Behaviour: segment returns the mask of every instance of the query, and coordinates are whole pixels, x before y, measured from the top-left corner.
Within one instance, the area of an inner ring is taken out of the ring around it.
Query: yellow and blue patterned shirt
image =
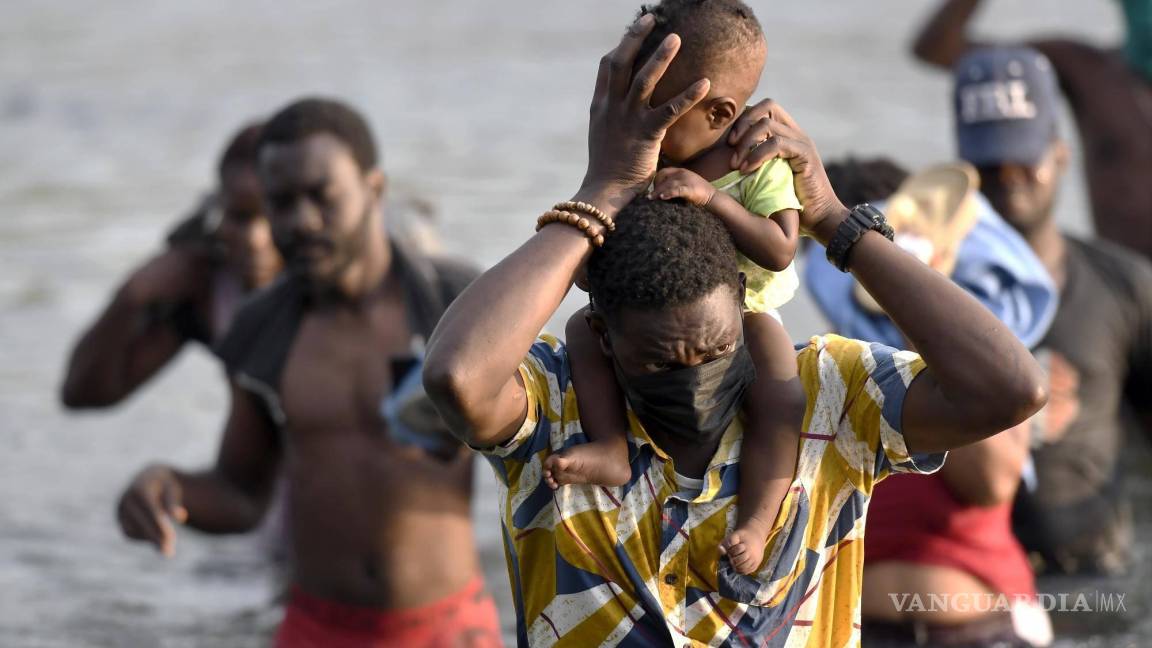
[[[622,487],[571,485],[552,492],[542,479],[542,463],[550,453],[588,440],[581,428],[564,345],[553,337],[540,337],[520,367],[528,399],[528,416],[512,440],[484,451],[500,483],[503,538],[517,617],[517,637],[520,646],[799,646],[835,648],[857,644],[863,558],[864,518],[873,484],[891,472],[932,472],[943,463],[943,455],[908,455],[899,426],[907,386],[924,365],[916,354],[830,335],[814,338],[798,350],[798,367],[807,400],[796,476],[771,533],[761,570],[751,576],[738,575],[717,548],[734,524],[742,427],[737,420],[725,433],[697,494],[678,490],[672,459],[655,445],[630,414],[631,481]]]

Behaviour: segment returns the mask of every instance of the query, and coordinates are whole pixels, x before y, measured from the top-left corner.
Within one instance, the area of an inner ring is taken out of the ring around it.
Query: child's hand
[[[690,203],[700,207],[707,207],[715,194],[716,190],[712,184],[697,174],[684,168],[666,167],[657,172],[650,196],[662,200],[683,199]]]

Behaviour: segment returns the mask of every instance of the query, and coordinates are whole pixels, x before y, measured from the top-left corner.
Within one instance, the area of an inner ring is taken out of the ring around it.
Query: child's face
[[[718,128],[712,105],[718,97],[711,93],[684,115],[668,129],[661,146],[661,153],[664,159],[675,165],[681,164],[713,146],[726,131],[731,119]]]
[[[651,106],[658,106],[673,98],[694,82],[706,76],[711,83],[709,94],[686,113],[669,128],[662,143],[661,154],[669,164],[680,165],[712,147],[721,139],[744,108],[745,104],[758,85],[764,62],[763,47],[742,51],[736,64],[720,65],[720,69],[708,72],[698,69],[689,69],[688,61],[674,61],[653,92]]]

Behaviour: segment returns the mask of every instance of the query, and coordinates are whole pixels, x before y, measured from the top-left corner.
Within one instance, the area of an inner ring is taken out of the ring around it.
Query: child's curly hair
[[[655,18],[655,26],[642,45],[635,64],[637,70],[644,64],[662,41],[671,33],[677,33],[683,38],[677,60],[688,59],[703,70],[711,70],[724,63],[723,57],[732,51],[750,47],[764,38],[761,26],[750,7],[740,0],[663,0],[657,4],[641,5],[637,18],[650,14]]]

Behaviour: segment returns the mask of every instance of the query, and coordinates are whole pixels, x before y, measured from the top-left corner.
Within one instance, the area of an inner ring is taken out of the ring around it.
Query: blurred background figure
[[[73,409],[107,407],[119,403],[165,366],[191,340],[210,348],[223,336],[242,300],[253,291],[268,285],[280,270],[282,262],[272,240],[256,169],[256,152],[262,124],[250,124],[235,135],[224,150],[217,167],[218,186],[189,217],[178,224],[167,237],[165,250],[132,273],[116,292],[100,317],[81,337],[71,354],[60,395],[65,406]]]
[[[274,645],[280,648],[391,646],[434,648],[451,645],[500,646],[501,636],[495,603],[484,587],[471,524],[472,452],[458,443],[437,452],[396,442],[380,405],[414,367],[441,313],[477,272],[466,264],[428,257],[386,236],[382,209],[386,188],[373,133],[364,118],[346,103],[312,97],[288,104],[268,121],[258,141],[260,178],[275,244],[286,262],[282,279],[244,304],[217,350],[226,367],[231,400],[215,464],[195,472],[155,463],[138,472],[124,491],[118,509],[118,521],[127,538],[153,543],[164,555],[174,555],[178,524],[216,535],[247,533],[259,524],[272,501],[278,477],[283,474],[292,586]]]
[[[1048,406],[1033,419],[1036,486],[1022,491],[1017,512],[1017,534],[1026,547],[1042,558],[1042,571],[1118,574],[1130,565],[1132,545],[1131,514],[1120,455],[1125,443],[1125,408],[1146,413],[1152,366],[1152,263],[1107,241],[1074,239],[1061,233],[1052,216],[1070,153],[1059,135],[1056,118],[1058,91],[1051,63],[1036,50],[1018,47],[974,50],[960,59],[955,66],[955,111],[957,142],[960,155],[979,169],[982,192],[999,214],[1020,233],[1044,265],[1060,292],[1060,303],[1053,324],[1036,351],[1049,373],[1051,397]],[[987,96],[1011,96],[1011,101],[988,101]]]
[[[0,26],[0,170],[0,340],[0,491],[9,494],[0,508],[0,646],[263,646],[283,614],[267,608],[272,589],[266,552],[249,538],[182,533],[179,553],[168,561],[125,541],[111,516],[127,472],[160,456],[176,466],[210,466],[218,450],[220,422],[229,398],[217,359],[205,353],[180,353],[147,383],[148,397],[123,400],[115,415],[78,418],[60,405],[62,363],[76,338],[108,304],[110,291],[157,250],[168,226],[156,214],[178,214],[201,188],[223,141],[245,115],[261,115],[306,91],[346,97],[369,116],[389,157],[389,197],[427,196],[438,209],[444,250],[488,265],[504,257],[542,209],[573,188],[585,170],[588,86],[598,57],[619,39],[618,0],[561,3],[509,0],[500,12],[476,2],[396,3],[338,0],[334,3],[236,3],[110,0],[88,4],[8,0]],[[888,154],[916,169],[953,156],[946,76],[914,63],[900,34],[914,34],[923,24],[906,0],[837,3],[833,12],[821,3],[752,3],[758,14],[770,11],[777,33],[756,99],[773,95],[800,117],[827,159],[862,150]],[[1125,35],[1111,0],[1038,4],[1032,0],[988,1],[972,25],[993,40],[1031,33],[1075,33],[1088,42],[1119,43]],[[473,514],[482,564],[511,639],[514,620],[491,470],[475,470]],[[1066,614],[1081,621],[1100,618],[1095,646],[1148,646],[1152,616],[1127,631],[1102,614]],[[1069,182],[1053,212],[1064,231],[1091,232],[1087,197],[1081,182]],[[830,330],[805,290],[781,310],[794,340]],[[1130,580],[1105,590],[1126,593],[1129,609],[1152,598],[1152,566],[1145,543],[1138,542]],[[1137,477],[1137,538],[1152,537],[1149,501],[1152,479]],[[587,299],[572,295],[549,327],[554,333]],[[398,225],[395,203],[389,205],[389,225]]]
[[[1118,0],[1126,27],[1126,38],[1122,45],[1102,48],[1074,38],[1023,38],[1019,41],[1043,53],[1053,65],[1062,90],[1072,110],[1080,135],[1093,218],[1098,236],[1152,258],[1152,129],[1152,0]],[[969,23],[982,0],[945,0],[924,26],[914,43],[915,56],[927,63],[944,67],[952,67],[966,51],[982,46],[970,33]]]
[[[897,648],[916,646],[1015,647],[1047,646],[1053,641],[1050,620],[1038,603],[1034,575],[1025,552],[1012,533],[1011,507],[1028,455],[1028,428],[1025,424],[973,445],[954,450],[940,471],[931,475],[895,475],[875,487],[867,524],[861,635],[864,647]],[[1000,318],[1025,344],[1034,345],[1046,332],[1056,308],[1056,292],[1046,270],[1022,239],[979,197],[977,172],[966,164],[936,165],[911,176],[889,159],[849,160],[828,165],[834,188],[844,203],[874,202],[891,218],[896,243],[962,286]],[[842,334],[908,349],[904,336],[850,276],[840,272],[824,259],[824,247],[814,244],[806,255],[805,283],[833,327]],[[948,609],[932,609],[927,603],[932,595],[951,597]],[[1006,605],[993,609],[999,596],[1005,596]]]

